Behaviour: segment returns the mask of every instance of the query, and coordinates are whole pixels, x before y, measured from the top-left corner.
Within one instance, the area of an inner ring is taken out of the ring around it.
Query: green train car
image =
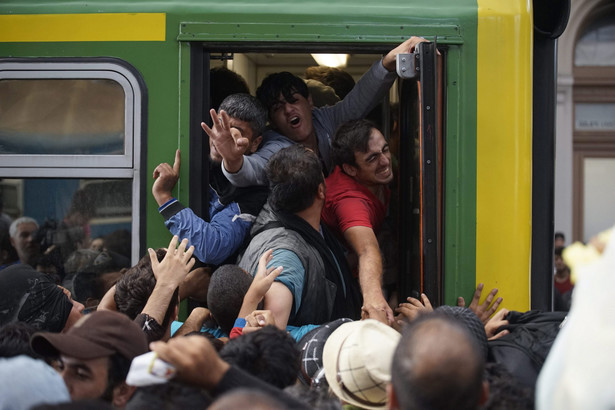
[[[537,181],[536,163],[548,165],[552,140],[555,64],[553,44],[566,23],[569,5],[564,1],[547,6],[519,0],[386,0],[378,2],[357,0],[282,2],[177,0],[172,2],[91,0],[87,1],[5,0],[0,3],[0,176],[5,208],[13,217],[63,218],[76,190],[86,190],[95,198],[96,212],[91,216],[92,238],[122,227],[130,232],[133,262],[149,247],[165,246],[170,238],[151,194],[152,171],[160,162],[171,162],[177,147],[182,150],[182,167],[176,196],[200,214],[207,213],[207,144],[199,123],[208,118],[211,67],[224,64],[245,77],[253,92],[266,73],[285,70],[301,74],[307,65],[314,65],[310,53],[351,54],[347,70],[357,77],[377,58],[414,34],[430,41],[415,58],[420,72],[415,78],[399,80],[382,108],[382,125],[395,147],[399,166],[393,204],[396,232],[392,266],[400,296],[424,290],[434,302],[454,304],[458,295],[470,298],[478,282],[499,289],[508,309],[525,310],[549,302],[553,214],[548,211],[552,180]],[[536,117],[548,126],[539,132]]]

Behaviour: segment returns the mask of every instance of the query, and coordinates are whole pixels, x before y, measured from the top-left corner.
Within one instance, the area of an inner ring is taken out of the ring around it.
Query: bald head
[[[392,366],[392,385],[395,398],[394,402],[401,409],[476,409],[481,398],[484,360],[476,343],[464,328],[452,319],[438,314],[432,314],[424,317],[411,324],[405,331],[395,353]]]

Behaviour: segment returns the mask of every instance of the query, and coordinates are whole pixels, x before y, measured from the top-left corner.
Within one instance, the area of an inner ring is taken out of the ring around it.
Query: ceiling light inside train
[[[348,54],[311,54],[319,66],[338,67],[345,67],[347,64]]]

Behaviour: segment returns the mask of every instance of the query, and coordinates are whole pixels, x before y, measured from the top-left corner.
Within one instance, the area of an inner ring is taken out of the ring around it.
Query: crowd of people
[[[72,248],[60,249],[52,272],[41,268],[41,255],[49,255],[34,238],[39,227],[35,220],[25,217],[14,220],[2,240],[13,244],[14,255],[3,254],[0,276],[0,409],[95,408],[249,408],[278,409],[355,407],[369,409],[525,409],[534,407],[534,390],[540,370],[566,314],[508,312],[494,288],[481,303],[482,283],[467,306],[462,297],[456,306],[433,307],[425,294],[395,304],[383,288],[384,265],[379,235],[388,211],[394,170],[389,143],[376,124],[365,119],[395,82],[395,57],[412,50],[424,39],[412,37],[375,62],[356,85],[345,76],[311,70],[311,81],[321,81],[319,87],[287,72],[269,74],[252,97],[245,86],[229,87],[230,95],[212,97],[211,124],[200,124],[209,138],[209,214],[203,219],[172,195],[180,175],[181,153],[177,150],[173,163],[162,163],[154,169],[152,192],[166,227],[174,235],[166,249],[151,250],[132,267],[119,233],[107,236],[91,246],[74,245],[87,237],[87,217],[78,194],[61,228],[79,235]],[[315,106],[311,94],[331,87],[335,96],[331,105]],[[190,300],[190,310],[183,322],[176,321],[182,300]],[[223,70],[216,70],[215,75],[229,75]]]

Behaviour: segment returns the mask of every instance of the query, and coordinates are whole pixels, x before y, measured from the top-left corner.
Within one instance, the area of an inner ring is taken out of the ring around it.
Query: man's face
[[[71,328],[83,315],[84,305],[74,300],[70,291],[65,288],[61,286],[58,286],[64,293],[72,304],[72,308],[67,319],[64,327],[61,332],[65,332]]]
[[[380,131],[372,127],[371,134],[369,140],[367,152],[362,152],[354,151],[356,166],[350,166],[353,170],[354,175],[351,175],[361,184],[367,187],[373,187],[390,183],[393,178],[393,174],[391,166],[391,155],[388,143]]]
[[[564,271],[563,270],[567,267],[562,257],[558,255],[555,255],[554,258],[554,266],[558,272]]]
[[[294,102],[288,102],[281,93],[278,101],[272,105],[269,111],[270,118],[275,127],[281,134],[298,143],[304,143],[312,136],[314,132],[312,120],[312,104],[311,99],[307,99],[298,93],[293,93]]]
[[[62,376],[73,401],[84,399],[97,399],[101,398],[107,389],[108,379],[109,357],[105,357],[88,360],[81,360],[63,355],[62,354],[59,366],[59,371]]]
[[[37,228],[36,224],[29,222],[18,224],[15,237],[11,237],[11,243],[18,253],[19,258],[22,263],[32,263],[31,258],[40,252],[40,245],[34,241],[34,233]]]
[[[230,117],[231,132],[234,133],[238,131],[241,135],[241,137],[247,138],[250,142],[249,146],[247,147],[246,151],[254,152],[253,145],[255,137],[254,133],[249,123],[245,121],[240,120],[233,117]],[[223,158],[222,157],[215,147],[211,138],[209,139],[210,155],[210,160],[215,163],[221,163]]]

